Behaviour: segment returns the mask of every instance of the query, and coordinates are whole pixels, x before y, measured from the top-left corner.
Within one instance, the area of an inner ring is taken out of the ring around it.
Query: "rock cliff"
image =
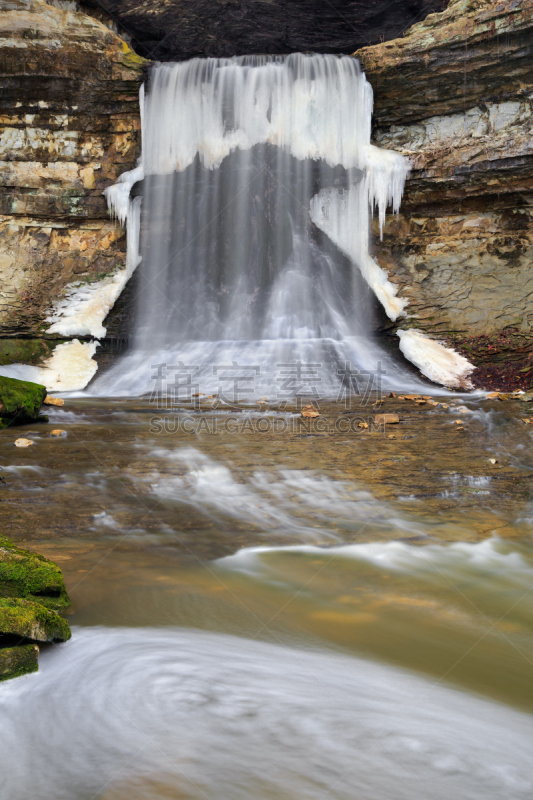
[[[310,47],[341,53],[354,43],[399,34],[402,22],[439,7],[442,3],[363,3],[335,4],[336,22],[323,10],[310,40],[312,2],[304,2],[298,39],[295,20],[283,28],[261,22],[260,10],[272,21],[282,8],[279,3],[235,3],[225,0],[205,8],[199,1],[171,5],[155,0],[84,0],[84,9],[94,16],[72,10],[77,4],[50,0],[4,0],[0,31],[0,364],[47,362],[48,389],[63,389],[62,374],[78,374],[81,386],[94,371],[95,330],[84,310],[70,327],[62,318],[62,308],[91,302],[112,305],[124,277],[126,242],[123,229],[110,219],[101,191],[134,166],[140,148],[138,91],[147,62],[133,52],[101,9],[105,7],[130,34],[136,50],[174,58],[199,54],[222,55],[264,51],[281,52]],[[427,16],[400,38],[359,49],[356,53],[375,91],[374,140],[380,146],[396,150],[411,158],[412,166],[399,217],[387,219],[382,242],[374,230],[374,255],[409,302],[406,315],[395,328],[384,326],[384,335],[393,335],[397,327],[417,329],[456,347],[479,367],[473,377],[479,386],[528,387],[533,377],[533,277],[530,267],[533,251],[533,0],[452,0],[444,11]],[[338,27],[341,13],[358,34],[352,38]],[[299,3],[285,4],[283,12],[291,20]],[[45,383],[43,372],[26,378]],[[251,7],[259,14],[250,29]]]
[[[110,219],[102,190],[135,164],[139,152],[140,126],[138,98],[144,63],[110,28],[86,14],[62,9],[38,0],[3,0],[0,25],[0,364],[15,360],[31,364],[51,354],[55,346],[64,342],[66,337],[49,331],[54,318],[54,305],[75,285],[82,290],[124,268],[126,244],[124,230]],[[95,345],[84,350],[82,332],[76,360],[89,361]],[[61,352],[65,364],[65,345]]]
[[[533,377],[529,355],[533,350],[533,32],[533,2],[529,0],[452,0],[447,9],[414,26],[404,37],[355,52],[375,90],[374,137],[377,144],[399,151],[411,159],[412,167],[398,219],[388,218],[382,243],[375,235],[374,253],[380,264],[388,269],[392,280],[400,285],[400,295],[408,298],[407,316],[399,327],[416,328],[458,346],[479,368],[473,375],[478,384],[497,386],[502,380],[511,387],[528,385]]]

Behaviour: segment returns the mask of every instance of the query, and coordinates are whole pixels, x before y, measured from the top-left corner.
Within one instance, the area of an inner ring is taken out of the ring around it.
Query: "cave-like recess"
[[[97,12],[106,11],[131,38],[134,49],[144,57],[161,61],[174,61],[198,57],[224,57],[253,54],[287,54],[295,52],[352,53],[358,48],[399,37],[413,24],[424,19],[428,14],[441,11],[447,4],[446,0],[169,0],[81,0],[81,5]]]

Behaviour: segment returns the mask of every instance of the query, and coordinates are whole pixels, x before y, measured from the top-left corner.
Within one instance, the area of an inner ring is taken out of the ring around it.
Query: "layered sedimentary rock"
[[[408,298],[407,315],[399,327],[416,328],[458,346],[478,365],[477,382],[487,384],[501,374],[516,385],[529,385],[533,372],[529,373],[528,355],[533,349],[533,48],[533,3],[529,0],[452,0],[445,12],[431,15],[402,38],[356,52],[375,91],[374,137],[377,144],[399,151],[411,159],[412,167],[398,219],[388,218],[382,243],[376,234],[374,250],[377,259],[400,287],[399,295]]]
[[[82,0],[82,6],[100,12],[105,8],[130,35],[138,53],[153,60],[174,61],[200,56],[222,57],[252,54],[286,54],[295,52],[350,53],[356,48],[399,36],[416,21],[444,7],[445,0],[342,0],[225,0],[174,0],[170,3],[163,0]]]
[[[54,346],[68,337],[49,331],[54,319],[54,306],[74,284],[83,290],[124,268],[126,243],[124,230],[110,219],[102,190],[135,165],[140,145],[138,91],[143,75],[143,60],[129,49],[128,45],[101,22],[82,13],[62,9],[38,0],[3,0],[0,25],[0,362],[15,360],[34,363],[51,354]],[[82,346],[90,331],[80,331]],[[89,361],[95,346],[90,345],[85,357]]]

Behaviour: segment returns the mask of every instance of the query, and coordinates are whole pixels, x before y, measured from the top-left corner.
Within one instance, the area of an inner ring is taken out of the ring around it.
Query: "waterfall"
[[[132,184],[142,178],[142,218],[128,232],[131,264],[141,257],[139,298],[132,351],[96,382],[95,389],[102,394],[138,394],[153,389],[154,368],[160,381],[179,383],[175,375],[204,392],[218,392],[221,380],[231,382],[235,371],[244,371],[245,394],[281,398],[280,388],[292,364],[314,387],[314,395],[337,396],[344,369],[360,376],[385,371],[389,385],[412,383],[377,346],[370,335],[373,298],[375,294],[391,321],[403,313],[405,302],[396,296],[396,288],[369,254],[370,208],[377,206],[381,228],[388,205],[397,212],[409,164],[402,156],[370,145],[373,93],[355,58],[298,54],[285,57],[256,56],[225,59],[194,59],[186,63],[157,65],[152,71],[142,110],[142,159],[139,167],[106,192],[109,204],[120,218],[136,219],[129,195]]]

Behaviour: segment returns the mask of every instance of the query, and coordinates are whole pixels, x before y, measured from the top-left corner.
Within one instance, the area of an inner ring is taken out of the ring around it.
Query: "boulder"
[[[48,418],[40,413],[40,409],[46,395],[46,388],[38,384],[6,377],[0,375],[0,429],[16,425],[26,424],[34,422],[47,422]]]
[[[0,649],[0,682],[26,674],[38,671],[38,659],[39,649],[37,645],[33,644],[21,645],[23,646],[7,647]]]
[[[34,601],[16,598],[0,598],[0,636],[15,636],[35,642],[45,643],[49,642],[64,642],[72,637],[68,623],[55,612]]]
[[[0,597],[7,598],[21,598],[35,601],[50,609],[60,610],[68,606],[70,602],[66,589],[61,571],[53,562],[41,555],[17,547],[6,538],[0,536]]]

